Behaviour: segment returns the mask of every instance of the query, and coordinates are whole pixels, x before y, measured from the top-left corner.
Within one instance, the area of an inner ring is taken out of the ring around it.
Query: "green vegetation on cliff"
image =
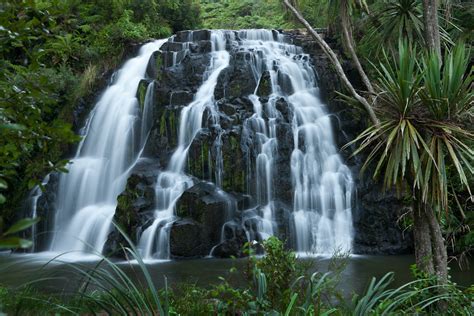
[[[192,0],[179,1],[133,0],[109,0],[103,1],[55,0],[51,1],[28,0],[1,2],[0,7],[0,188],[0,217],[10,224],[15,217],[24,215],[15,213],[26,193],[50,171],[64,171],[67,161],[62,158],[71,149],[67,146],[80,140],[73,132],[72,123],[81,125],[83,117],[93,104],[95,96],[105,84],[112,71],[132,52],[138,44],[154,38],[162,38],[182,29],[196,28],[199,24],[199,6]],[[87,109],[75,113],[75,107],[80,103]],[[0,233],[2,225],[0,219]]]

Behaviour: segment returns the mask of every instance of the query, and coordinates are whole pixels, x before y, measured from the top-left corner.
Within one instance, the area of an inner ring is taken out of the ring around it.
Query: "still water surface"
[[[63,292],[74,291],[78,285],[77,276],[73,273],[74,269],[71,263],[60,263],[56,261],[50,262],[51,257],[34,255],[0,254],[0,285],[15,287],[45,277],[44,281],[36,283],[39,289],[49,292]],[[245,281],[240,272],[229,272],[233,267],[240,271],[245,271],[248,261],[247,259],[218,259],[211,258],[190,260],[151,262],[147,264],[150,273],[157,286],[163,286],[165,278],[170,286],[180,283],[192,283],[202,286],[207,286],[219,283],[219,277],[226,277],[235,286],[243,285]],[[372,277],[379,278],[389,271],[395,272],[394,286],[398,286],[411,280],[409,269],[415,258],[411,255],[397,256],[376,256],[356,255],[348,258],[347,265],[341,276],[340,289],[347,294],[354,292],[360,293],[364,290]],[[471,259],[471,269],[461,271],[456,263],[451,264],[451,274],[453,281],[463,286],[474,284],[473,263]],[[311,271],[327,272],[330,259],[322,257],[299,259],[309,266]],[[119,266],[126,270],[131,277],[142,279],[139,266],[120,261]],[[89,267],[97,266],[97,261],[92,260],[87,262],[73,263]]]

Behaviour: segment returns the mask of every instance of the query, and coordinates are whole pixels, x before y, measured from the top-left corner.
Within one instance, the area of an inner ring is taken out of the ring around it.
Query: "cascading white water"
[[[308,59],[298,47],[286,43],[282,35],[268,30],[247,30],[243,31],[211,31],[212,48],[210,61],[202,84],[197,91],[192,102],[181,110],[177,143],[166,169],[159,173],[155,186],[156,203],[153,222],[142,233],[138,246],[144,259],[168,259],[170,255],[170,231],[175,219],[175,204],[184,191],[193,185],[193,179],[184,172],[189,148],[202,127],[204,113],[209,112],[212,126],[217,133],[213,147],[216,152],[215,173],[216,186],[221,187],[223,180],[222,136],[226,133],[219,125],[219,109],[213,96],[219,75],[229,65],[231,56],[226,47],[244,52],[258,87],[248,97],[253,104],[254,114],[242,124],[254,134],[255,168],[251,176],[255,178],[254,196],[258,207],[243,211],[241,222],[257,223],[255,228],[246,232],[249,239],[264,239],[279,233],[275,212],[277,201],[275,179],[279,171],[276,167],[278,148],[277,126],[284,117],[276,107],[281,98],[288,104],[294,139],[294,147],[290,160],[293,189],[292,220],[296,250],[301,253],[328,254],[339,248],[350,251],[352,244],[351,196],[353,183],[350,171],[338,155],[334,142],[329,118],[318,96],[315,76]],[[124,190],[127,177],[142,151],[152,124],[153,82],[148,86],[143,109],[139,109],[136,97],[139,81],[144,77],[149,58],[166,40],[146,44],[141,50],[139,56],[128,61],[118,73],[116,83],[106,90],[91,114],[85,129],[85,136],[79,147],[68,174],[61,175],[56,210],[54,236],[50,250],[57,251],[101,252],[109,233],[118,195]],[[232,196],[218,188],[217,193],[228,202],[225,216],[228,222],[223,226],[221,241],[225,239],[224,228],[239,226],[238,220],[233,216],[238,204]],[[267,95],[260,95],[259,84],[267,74],[270,85]],[[176,63],[178,53],[173,52],[173,63]],[[184,43],[182,47],[189,47],[189,43]],[[191,31],[189,41],[193,41]]]
[[[149,85],[146,94],[144,109],[140,110],[136,95],[140,80],[144,79],[147,66],[152,53],[160,49],[166,39],[152,42],[144,45],[140,50],[138,56],[127,61],[118,72],[115,83],[106,89],[90,115],[85,130],[85,135],[79,146],[76,154],[69,167],[69,173],[60,176],[53,236],[50,247],[51,251],[59,252],[74,251],[82,253],[101,252],[111,228],[111,224],[117,203],[116,198],[124,189],[129,172],[138,159],[151,125],[149,115],[151,100],[153,93],[153,84]]]
[[[161,172],[158,177],[155,189],[156,199],[156,209],[154,213],[155,220],[141,235],[138,246],[144,259],[169,259],[169,232],[175,216],[175,205],[177,200],[192,183],[192,179],[183,172],[187,157],[188,150],[197,133],[201,130],[204,112],[207,108],[211,113],[216,113],[214,95],[214,91],[220,72],[229,65],[230,55],[225,49],[225,42],[224,33],[220,31],[212,31],[211,36],[212,48],[211,59],[206,78],[196,93],[192,102],[181,110],[180,117],[180,124],[178,134],[178,145],[175,149],[170,160],[166,171]]]
[[[248,121],[259,137],[260,152],[256,158],[257,200],[262,207],[259,233],[263,239],[273,234],[272,224],[275,220],[273,206],[272,177],[274,173],[273,164],[276,143],[275,122],[279,114],[275,107],[276,99],[283,97],[289,104],[293,113],[294,150],[291,156],[291,169],[294,192],[293,218],[297,252],[305,253],[329,254],[338,249],[351,252],[353,235],[351,202],[353,186],[351,172],[341,159],[334,144],[330,119],[317,93],[315,76],[306,56],[297,47],[285,43],[281,34],[276,36],[269,30],[246,30],[238,33],[242,40],[239,47],[253,55],[250,61],[255,78],[261,78],[265,70],[269,71],[271,83],[271,94],[265,110],[268,123],[262,118],[262,105],[255,94],[249,96],[254,106],[255,113]]]
[[[31,218],[35,218],[34,219],[38,218],[37,210],[38,202],[39,198],[41,197],[43,193],[40,186],[35,186],[31,192],[28,201],[29,208],[31,209]],[[37,235],[38,233],[37,228],[37,224],[36,224],[32,226],[31,231],[31,236],[32,242],[33,244],[31,248],[31,252],[35,252],[37,249]],[[41,184],[44,187],[49,181],[49,175],[47,175],[43,180]]]

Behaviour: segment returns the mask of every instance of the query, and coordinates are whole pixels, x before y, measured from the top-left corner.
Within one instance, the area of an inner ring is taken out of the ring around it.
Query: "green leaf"
[[[9,228],[4,234],[4,236],[9,235],[10,235],[17,232],[22,231],[30,227],[39,222],[40,218],[26,218],[18,221]]]
[[[0,129],[4,129],[17,130],[26,130],[26,127],[24,125],[18,124],[0,124]]]
[[[4,195],[2,194],[0,194],[0,204],[4,204],[6,201],[6,199]]]
[[[33,188],[37,183],[38,182],[34,179],[30,179],[28,182],[28,188],[29,190],[33,189]]]
[[[291,313],[291,311],[296,301],[298,294],[299,293],[294,293],[288,306],[285,313],[285,316],[289,316]]]
[[[0,239],[0,249],[23,248],[22,249],[31,247],[34,244],[29,240],[24,239],[17,237],[7,237],[9,238],[4,238]]]

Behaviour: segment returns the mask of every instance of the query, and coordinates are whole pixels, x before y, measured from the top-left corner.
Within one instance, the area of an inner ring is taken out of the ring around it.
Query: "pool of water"
[[[75,270],[78,265],[85,267],[95,267],[98,263],[97,258],[93,258],[80,262],[68,262],[69,257],[60,257],[53,260],[54,255],[22,254],[5,254],[0,254],[0,284],[9,287],[21,286],[32,282],[41,290],[47,292],[63,292],[74,291],[79,283],[77,274]],[[203,286],[207,286],[219,283],[219,277],[227,277],[232,285],[239,286],[246,282],[241,272],[245,271],[248,263],[248,259],[219,259],[209,258],[192,260],[147,262],[147,266],[154,282],[159,287],[163,286],[166,278],[168,285],[171,286],[182,283],[191,283]],[[347,264],[341,275],[340,289],[347,294],[354,292],[359,293],[363,291],[372,277],[379,278],[388,272],[395,272],[394,286],[400,285],[411,280],[410,267],[414,262],[414,257],[410,255],[398,256],[379,256],[355,255],[346,259]],[[473,269],[461,271],[457,264],[451,264],[450,272],[453,280],[464,287],[474,284],[474,276]],[[331,259],[326,257],[300,258],[312,271],[327,272]],[[138,265],[129,262],[115,262],[133,278],[144,280]],[[231,268],[236,268],[238,272],[231,272]]]

